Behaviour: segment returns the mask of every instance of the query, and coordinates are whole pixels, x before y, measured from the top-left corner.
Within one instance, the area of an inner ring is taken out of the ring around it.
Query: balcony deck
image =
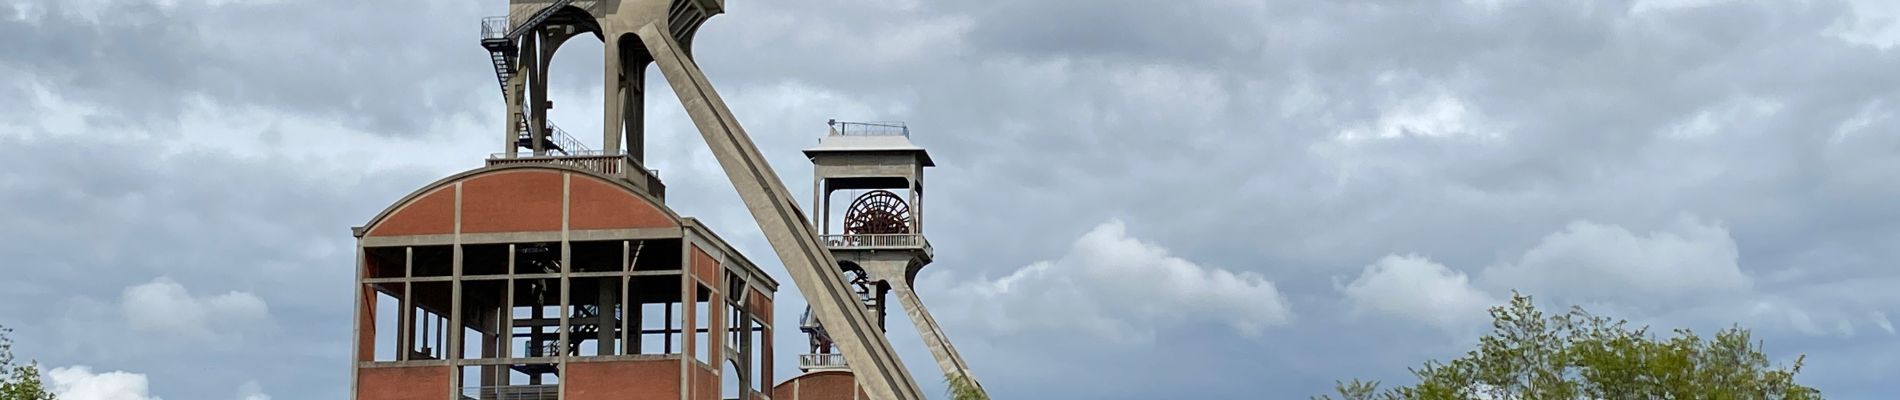
[[[821,235],[820,239],[830,250],[920,250],[928,253],[934,250],[922,234],[851,234],[835,235]]]

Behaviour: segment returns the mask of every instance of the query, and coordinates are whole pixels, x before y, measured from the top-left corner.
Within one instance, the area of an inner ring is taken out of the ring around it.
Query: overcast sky
[[[1597,0],[1338,1],[1170,0],[730,0],[695,43],[701,64],[793,193],[808,193],[810,167],[797,150],[815,143],[827,119],[908,121],[940,166],[929,171],[929,237],[938,253],[918,289],[987,387],[1000,399],[1306,398],[1347,377],[1407,382],[1406,367],[1462,353],[1486,325],[1484,310],[1520,290],[1552,308],[1576,305],[1663,328],[1752,327],[1778,363],[1807,355],[1801,381],[1841,399],[1886,399],[1900,392],[1900,264],[1900,4],[1885,0],[1641,1]],[[479,18],[504,13],[503,0],[0,0],[0,323],[15,329],[21,356],[40,360],[68,399],[347,399],[353,241],[349,230],[424,183],[473,167],[501,146],[502,102],[478,34]],[[786,282],[778,321],[794,321],[802,302],[670,92],[651,96],[650,161],[668,183],[671,207],[703,219]],[[599,141],[600,43],[581,39],[556,56],[554,121],[589,142]],[[918,377],[936,375],[908,322],[895,318],[893,339]],[[802,337],[781,328],[778,376],[790,376]]]

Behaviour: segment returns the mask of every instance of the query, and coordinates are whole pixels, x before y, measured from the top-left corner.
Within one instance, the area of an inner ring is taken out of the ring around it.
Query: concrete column
[[[603,34],[604,40],[603,123],[603,153],[613,155],[622,153],[621,141],[624,124],[624,109],[620,104],[625,100],[626,92],[625,74],[621,58],[623,54],[619,46],[620,39],[617,33],[606,30]]]
[[[621,331],[621,337],[622,355],[632,355],[639,354],[641,350],[643,311],[644,305],[633,301],[630,294],[631,276],[622,276],[620,280],[621,297],[623,310],[620,323]]]
[[[924,209],[923,207],[925,199],[924,187],[921,174],[916,177],[916,181],[912,188],[915,201],[912,208],[912,216],[915,226],[915,233],[920,235],[924,233]]]
[[[627,153],[635,160],[643,164],[645,151],[644,125],[645,121],[644,115],[646,70],[649,65],[644,54],[639,62],[628,62],[623,57],[624,83],[624,97],[622,117],[624,124],[624,131]]]
[[[824,179],[815,175],[812,184],[812,200],[810,213],[813,225],[818,229],[821,235],[827,235],[829,232],[824,220],[822,198]]]
[[[572,338],[569,332],[573,322],[569,319],[573,309],[571,289],[573,285],[570,275],[572,269],[571,260],[572,251],[570,242],[565,238],[567,226],[564,221],[559,268],[560,300],[556,340],[557,346],[555,356],[557,360],[556,370],[557,378],[561,376],[567,376],[566,370],[569,359],[569,348],[573,346]],[[567,395],[568,385],[563,384],[558,387],[558,396],[564,399]],[[567,213],[564,208],[563,221],[567,219]]]
[[[498,352],[502,358],[514,358],[512,345],[514,328],[515,279],[511,276],[505,283],[500,323],[501,327],[498,333],[501,341]],[[506,267],[507,274],[511,275],[515,274],[515,257],[517,249],[515,244],[509,244],[507,248]],[[495,386],[505,386],[510,384],[513,375],[504,367],[497,377],[497,382]]]
[[[627,355],[638,354],[639,348],[638,341],[641,336],[637,330],[641,326],[635,321],[640,321],[639,312],[642,307],[631,300],[630,291],[632,266],[631,251],[631,242],[623,240],[622,259],[620,264],[622,269],[622,276],[618,277],[622,311],[618,326],[620,334],[620,355]]]
[[[452,246],[451,301],[450,314],[443,327],[446,331],[443,345],[441,349],[442,355],[439,359],[448,360],[462,360],[465,353],[464,338],[465,326],[462,316],[464,308],[463,265],[463,252],[458,233],[457,243]],[[451,367],[451,387],[459,389],[468,383],[463,381],[465,375],[459,368]]]
[[[598,311],[595,323],[597,327],[597,344],[596,349],[598,355],[616,355],[616,349],[620,346],[615,341],[615,336],[617,324],[614,313],[615,307],[623,301],[619,296],[620,290],[615,280],[602,278],[598,280],[599,284],[598,299]]]
[[[503,158],[515,158],[519,128],[524,122],[524,116],[520,115],[525,78],[522,74],[524,68],[517,66],[515,74],[508,81],[504,94],[506,106],[506,123],[504,127],[504,145],[502,149]],[[518,65],[524,62],[517,61]],[[523,59],[518,57],[517,60]]]
[[[818,229],[824,235],[829,235],[834,234],[831,230],[830,221],[831,209],[830,205],[833,194],[833,190],[829,186],[829,181],[824,179],[820,179],[820,186],[822,186],[819,196],[821,204],[818,209],[814,214],[820,216],[817,222]],[[824,240],[821,238],[821,246]]]
[[[523,67],[530,80],[528,114],[531,148],[535,156],[547,155],[544,143],[548,135],[547,128],[547,84],[548,80],[546,67],[550,62],[551,51],[540,49],[538,44],[547,37],[545,31],[538,31],[527,40],[526,46],[534,62]]]
[[[753,383],[759,378],[752,373],[754,367],[752,363],[754,347],[752,331],[754,327],[751,315],[750,304],[739,307],[740,318],[738,352],[739,358],[737,371],[739,376],[735,377],[739,383],[739,399],[753,399]],[[740,299],[749,300],[749,296],[745,293],[739,293]]]
[[[413,283],[407,280],[413,278],[413,248],[405,248],[404,277],[403,289],[403,296],[400,302],[401,315],[399,320],[402,325],[398,331],[398,348],[396,354],[397,361],[409,361],[414,349],[414,337],[416,321],[414,313],[413,292]]]
[[[483,317],[480,323],[482,340],[484,344],[481,355],[482,359],[489,359],[504,358],[499,353],[501,342],[505,340],[505,336],[500,333],[500,326],[507,306],[489,308],[483,312]],[[502,367],[497,365],[482,365],[480,369],[480,386],[489,387],[498,386],[498,375]]]

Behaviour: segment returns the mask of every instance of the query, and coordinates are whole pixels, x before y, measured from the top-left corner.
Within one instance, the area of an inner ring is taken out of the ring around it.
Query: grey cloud
[[[235,109],[260,107],[342,121],[350,126],[396,136],[415,136],[441,116],[476,113],[478,100],[494,99],[492,73],[480,62],[487,57],[475,42],[480,8],[470,1],[295,1],[260,3],[180,1],[169,7],[146,1],[86,3],[14,0],[13,4],[30,4],[32,12],[0,18],[0,32],[13,38],[0,48],[0,69],[30,79],[11,82],[16,93],[30,82],[82,104],[106,110],[100,116],[127,128],[172,123],[198,100]]]
[[[0,224],[12,229],[0,243],[10,278],[0,282],[0,292],[13,301],[0,302],[0,319],[19,329],[15,337],[33,357],[51,366],[87,365],[103,370],[124,370],[152,376],[154,392],[171,397],[213,397],[230,393],[233,376],[254,379],[273,387],[298,387],[314,398],[341,397],[342,366],[350,308],[334,300],[348,297],[351,249],[347,230],[411,188],[433,179],[430,175],[390,169],[375,176],[352,176],[277,160],[207,152],[161,155],[155,142],[117,137],[108,145],[76,134],[33,137],[0,136],[0,145],[17,153],[0,160],[0,210]],[[237,304],[239,313],[192,314],[190,310],[166,310],[168,319],[198,315],[201,325],[156,324],[134,313],[156,312],[149,303],[123,310],[121,301],[141,301],[129,289],[165,275],[201,300],[215,303],[219,293],[249,292],[268,304],[269,320],[257,319],[249,305]],[[179,368],[178,359],[193,360],[188,368]]]
[[[1031,262],[1056,258],[1071,241],[1102,220],[1122,216],[1137,236],[1200,263],[1247,269],[1271,278],[1303,318],[1252,343],[1218,335],[1163,335],[1148,349],[1090,347],[1052,335],[990,337],[977,330],[948,327],[1001,397],[1157,398],[1191,386],[1203,397],[1312,394],[1341,377],[1403,379],[1403,367],[1463,350],[1432,328],[1373,318],[1326,318],[1350,313],[1331,281],[1387,254],[1417,252],[1468,274],[1537,246],[1539,239],[1579,219],[1641,231],[1686,212],[1724,222],[1757,288],[1832,328],[1833,312],[1859,322],[1855,337],[1813,337],[1797,332],[1763,332],[1777,349],[1810,354],[1812,381],[1839,398],[1880,398],[1892,365],[1868,354],[1900,354],[1880,340],[1866,312],[1900,313],[1900,301],[1881,290],[1900,245],[1899,137],[1890,108],[1900,102],[1900,59],[1893,50],[1839,39],[1829,29],[1865,17],[1845,2],[1714,2],[1698,7],[1640,11],[1623,1],[1334,2],[882,2],[823,0],[800,2],[729,2],[731,14],[714,19],[697,41],[699,60],[794,192],[803,194],[805,168],[798,154],[826,118],[908,120],[942,166],[930,172],[931,238],[940,253],[934,271],[996,276]],[[7,297],[64,294],[109,300],[123,288],[167,272],[195,291],[260,290],[284,332],[312,346],[280,350],[300,361],[256,368],[275,396],[330,391],[341,376],[300,377],[293,369],[336,371],[343,331],[321,334],[347,318],[343,270],[316,270],[346,264],[347,228],[441,171],[358,170],[342,159],[289,167],[219,150],[161,157],[145,151],[179,135],[165,126],[189,102],[343,121],[351,127],[445,145],[493,136],[455,131],[455,119],[497,124],[492,76],[473,39],[475,19],[499,12],[501,3],[337,1],[208,7],[183,1],[176,10],[131,5],[102,14],[100,23],[61,13],[0,22],[14,40],[1,45],[0,69],[23,78],[0,83],[9,109],[29,109],[22,90],[40,86],[96,111],[87,129],[152,128],[144,140],[0,137],[13,156],[0,159],[0,221],[46,228],[8,233],[0,252],[46,268],[26,283],[0,282]],[[683,211],[706,218],[759,259],[769,257],[738,204],[682,117],[669,113],[656,126],[653,154]],[[1438,110],[1414,105],[1443,97],[1463,107],[1456,120],[1496,135],[1407,135],[1347,142],[1340,133]],[[232,386],[153,372],[156,393],[224,397]],[[557,89],[598,82],[582,44],[558,59]],[[1163,360],[1195,365],[1171,372],[1136,369],[1086,377],[1049,364],[1152,365]],[[35,311],[0,300],[0,318],[18,319]],[[556,112],[580,109],[593,98],[582,90]],[[0,121],[35,126],[39,114],[11,113]],[[72,360],[113,354],[102,349],[56,356]],[[670,94],[660,93],[649,106],[671,113]],[[213,278],[243,268],[260,268],[235,281]],[[236,232],[197,228],[218,224],[244,227]],[[137,353],[113,361],[136,367]]]

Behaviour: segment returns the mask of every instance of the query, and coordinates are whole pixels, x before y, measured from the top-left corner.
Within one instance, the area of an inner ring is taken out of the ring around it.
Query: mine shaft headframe
[[[603,146],[609,153],[621,149],[621,128],[625,128],[626,149],[635,160],[644,149],[642,107],[647,89],[642,78],[650,65],[659,70],[741,198],[792,279],[836,343],[860,388],[874,400],[923,400],[925,395],[851,285],[837,271],[838,261],[819,238],[816,230],[692,57],[690,42],[707,19],[725,10],[721,0],[511,0],[511,19],[536,25],[548,22],[533,20],[546,13],[553,18],[579,14],[564,10],[583,10],[596,21],[605,45],[604,63]],[[544,103],[537,93],[528,100],[537,113]]]

